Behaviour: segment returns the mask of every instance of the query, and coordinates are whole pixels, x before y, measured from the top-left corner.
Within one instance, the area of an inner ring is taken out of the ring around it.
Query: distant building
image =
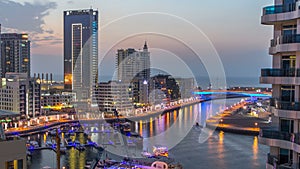
[[[72,10],[64,11],[64,84],[65,90],[75,92],[76,94],[76,100],[80,102],[83,101],[91,101],[94,86],[97,84],[98,80],[98,11],[91,9],[87,9],[83,10]]]
[[[274,0],[274,5],[263,8],[263,15],[261,18],[261,23],[265,25],[273,25],[273,37],[269,49],[269,54],[272,55],[272,68],[262,69],[261,72],[260,83],[265,84],[272,84],[272,97],[270,101],[270,110],[273,115],[271,119],[272,123],[272,128],[260,130],[259,141],[262,144],[270,146],[269,153],[267,156],[266,169],[276,169],[287,168],[300,169],[300,139],[299,135],[300,131],[300,54],[300,17],[299,0]]]
[[[193,93],[196,87],[195,83],[195,79],[193,78],[175,78],[176,81],[179,87],[180,91],[181,98],[188,98],[193,96]]]
[[[181,98],[179,85],[177,83],[175,79],[169,75],[162,75],[161,74],[151,77],[150,86],[150,99],[152,104],[156,104],[164,102],[169,102],[173,100],[177,100],[177,99]]]
[[[20,115],[21,119],[34,118],[40,115],[41,107],[41,103],[40,99],[41,95],[40,90],[40,84],[36,81],[37,80],[32,78],[28,78],[26,73],[6,73],[6,77],[2,79],[2,82],[0,88],[0,110],[7,110],[13,112],[20,113]]]
[[[133,98],[132,88],[130,84],[130,83],[119,82],[113,81],[109,81],[111,82],[103,83],[99,83],[97,88],[96,89],[96,97],[98,101],[98,105],[101,112],[104,112],[111,113],[115,111],[113,110],[117,110],[120,114],[129,114],[133,112],[133,103],[132,96]]]
[[[149,85],[148,85],[150,78],[150,52],[148,51],[148,47],[146,41],[145,43],[142,51],[137,51],[134,49],[130,48],[125,50],[123,49],[119,49],[116,56],[117,80],[123,82],[127,83],[131,83],[133,88],[133,101],[136,103],[148,103],[148,97]]]
[[[62,94],[57,93],[53,94],[48,93],[46,94],[42,94],[41,99],[41,105],[44,107],[50,106],[65,105],[71,105],[71,104],[74,100],[74,95],[73,93],[69,93],[65,92],[66,93],[60,93]]]
[[[1,56],[1,77],[4,78],[6,73],[10,72],[19,73],[26,73],[28,78],[29,77],[30,77],[30,42],[28,38],[28,34],[6,33],[2,33],[1,36]]]

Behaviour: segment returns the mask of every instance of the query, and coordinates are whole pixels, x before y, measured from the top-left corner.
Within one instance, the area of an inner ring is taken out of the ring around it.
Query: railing
[[[298,102],[294,102],[282,101],[278,99],[274,98],[271,98],[270,101],[270,106],[275,107],[277,109],[287,110],[296,111],[300,111],[300,103]]]
[[[291,3],[290,6],[286,5],[282,5],[268,6],[264,8],[263,9],[263,15],[277,14],[280,13],[291,12],[296,10],[296,3]]]
[[[276,38],[271,40],[271,47],[274,47],[279,44],[283,44],[296,43],[300,43],[300,34],[296,34],[292,35],[285,35],[279,36]]]
[[[262,69],[261,72],[261,76],[264,77],[300,77],[300,69],[293,68],[287,69],[274,69],[271,68],[267,69]]]
[[[263,127],[260,131],[260,137],[265,138],[280,140],[282,140],[295,143],[299,145],[300,145],[300,134],[298,133],[299,134],[285,132],[277,131],[273,129],[263,129]]]

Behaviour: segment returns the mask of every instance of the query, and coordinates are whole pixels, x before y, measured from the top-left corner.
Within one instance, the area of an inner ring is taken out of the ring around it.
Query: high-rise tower
[[[64,82],[65,90],[71,91],[76,93],[76,100],[79,101],[90,100],[92,97],[93,89],[95,85],[98,81],[98,11],[91,9],[84,10],[76,10],[64,11]]]
[[[140,51],[136,51],[135,49],[130,48],[125,50],[123,49],[119,49],[117,53],[116,59],[117,73],[117,80],[120,81],[127,83],[131,83],[133,87],[133,98],[134,102],[144,103],[148,103],[148,94],[149,88],[148,90],[149,85],[148,85],[150,78],[150,52],[148,51],[148,47],[146,41],[143,48],[144,49]]]
[[[300,86],[300,11],[299,7],[300,3],[298,0],[275,0],[275,5],[266,7],[263,10],[263,15],[261,19],[262,24],[267,25],[272,25],[274,30],[269,53],[273,57],[272,68],[268,69],[262,69],[261,74],[260,82],[264,84],[272,84],[272,98],[270,101],[270,110],[274,116],[272,119],[273,128],[269,129],[261,129],[259,139],[260,143],[270,146],[270,153],[268,154],[266,168],[268,169],[289,168],[300,169]]]
[[[2,33],[1,36],[1,78],[4,78],[6,73],[10,72],[17,73],[26,73],[29,78],[30,76],[30,42],[28,38],[28,34],[6,33]]]

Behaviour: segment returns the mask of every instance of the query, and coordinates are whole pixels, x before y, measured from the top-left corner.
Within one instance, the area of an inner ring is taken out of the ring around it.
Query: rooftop
[[[19,116],[20,114],[15,112],[4,110],[0,110],[0,120],[1,118],[10,117]]]

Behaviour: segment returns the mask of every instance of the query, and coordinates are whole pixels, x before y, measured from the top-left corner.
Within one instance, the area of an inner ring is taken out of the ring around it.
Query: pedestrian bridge
[[[258,92],[250,91],[222,91],[216,90],[210,91],[204,90],[202,91],[195,91],[194,94],[196,95],[200,95],[202,97],[222,96],[233,97],[251,97],[252,99],[259,98],[263,99],[267,99],[271,97],[271,94],[267,93]]]

